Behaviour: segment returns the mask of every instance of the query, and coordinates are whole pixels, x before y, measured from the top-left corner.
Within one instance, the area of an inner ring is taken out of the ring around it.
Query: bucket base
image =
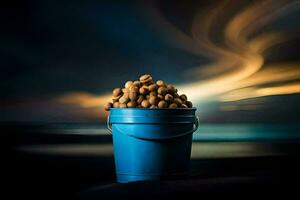
[[[174,174],[165,176],[157,175],[133,175],[121,174],[117,174],[117,182],[120,183],[126,183],[140,181],[152,181],[167,180],[171,180],[183,178],[188,176],[188,174],[186,173],[177,173],[179,174]]]

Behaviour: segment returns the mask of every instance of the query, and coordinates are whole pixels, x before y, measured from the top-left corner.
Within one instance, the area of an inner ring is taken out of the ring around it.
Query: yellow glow
[[[194,67],[192,70],[186,72],[187,75],[192,75],[195,81],[180,85],[176,85],[180,93],[185,93],[193,103],[200,103],[212,100],[227,101],[235,101],[252,98],[274,95],[300,93],[300,87],[298,82],[286,84],[281,82],[288,81],[296,81],[300,76],[300,62],[276,63],[266,66],[264,65],[265,59],[265,51],[278,44],[282,43],[290,39],[290,35],[280,32],[270,32],[257,34],[263,27],[277,18],[287,9],[300,2],[267,0],[268,1],[256,1],[247,7],[241,7],[240,11],[236,12],[236,7],[232,6],[232,2],[228,1],[223,1],[215,8],[208,10],[206,14],[196,15],[193,21],[191,29],[191,36],[181,31],[164,18],[155,7],[154,5],[145,7],[154,23],[166,36],[180,47],[193,54],[198,55],[203,55],[211,59],[211,62],[204,65]],[[78,93],[66,94],[57,99],[60,103],[78,105],[85,108],[95,108],[101,106],[110,100],[110,95],[106,94],[102,95],[94,95],[80,92]],[[216,42],[212,38],[217,30],[223,41]],[[229,15],[227,13],[236,13],[228,18],[225,24],[220,24],[220,19]],[[225,105],[224,110],[238,109],[241,107],[226,107]],[[213,78],[200,79],[199,76],[204,77],[206,75]],[[264,84],[278,84],[274,86],[265,87]],[[247,109],[257,109],[251,106]],[[225,27],[221,30],[216,29],[220,27]]]
[[[278,86],[259,88],[253,87],[242,89],[240,89],[224,95],[219,98],[221,99],[219,100],[228,102],[229,101],[237,101],[252,98],[254,98],[266,96],[280,95],[291,94],[300,93],[300,82],[296,82],[298,83],[294,83]]]
[[[277,95],[290,94],[299,93],[300,91],[300,83],[295,83],[291,84],[285,85],[275,87],[263,88],[257,90],[258,95],[263,96]]]
[[[220,110],[223,111],[229,111],[244,110],[256,110],[261,108],[264,106],[259,105],[251,104],[249,105],[224,105],[220,106]]]
[[[61,96],[57,98],[57,101],[64,104],[69,104],[78,105],[85,108],[98,107],[102,107],[105,103],[110,101],[111,97],[111,95],[95,95],[88,93],[81,92],[77,92],[75,93],[71,93],[64,95]]]

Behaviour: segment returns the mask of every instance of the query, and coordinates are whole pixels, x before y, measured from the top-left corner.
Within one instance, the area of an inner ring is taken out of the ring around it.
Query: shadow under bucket
[[[192,134],[198,127],[198,120],[195,114],[196,108],[168,109],[154,109],[132,108],[112,108],[108,117],[108,127],[112,132],[113,138],[115,165],[117,178],[117,182],[124,183],[136,181],[171,179],[186,175],[188,171],[191,152],[192,138]]]

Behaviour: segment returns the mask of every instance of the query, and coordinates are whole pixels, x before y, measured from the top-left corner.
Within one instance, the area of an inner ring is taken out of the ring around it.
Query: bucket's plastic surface
[[[198,128],[198,120],[195,115],[196,108],[176,109],[152,109],[130,108],[112,108],[108,120],[108,128],[112,130],[114,150],[115,165],[117,178],[117,182],[123,183],[135,181],[156,180],[167,178],[172,178],[187,174],[188,170],[191,151],[192,137],[192,133]]]

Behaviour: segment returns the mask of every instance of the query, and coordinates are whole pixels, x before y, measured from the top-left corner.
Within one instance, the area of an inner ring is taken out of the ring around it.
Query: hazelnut
[[[125,82],[124,88],[114,88],[112,92],[112,101],[104,105],[104,109],[108,111],[112,108],[168,108],[172,109],[179,108],[192,108],[193,106],[192,102],[187,100],[187,96],[185,94],[179,95],[177,89],[171,84],[166,84],[163,80],[159,80],[154,82],[150,74],[145,74],[140,76],[138,80]]]
[[[148,85],[150,86],[148,87],[150,92],[155,91],[159,88],[158,87],[156,84],[150,84],[152,85]]]
[[[151,105],[150,108],[153,109],[157,108],[159,107],[155,105]]]
[[[163,87],[159,87],[158,90],[158,94],[160,94],[164,96],[167,92],[167,88]]]
[[[166,94],[164,98],[166,102],[167,101],[168,102],[172,102],[173,100],[173,96],[170,94]]]
[[[146,81],[146,85],[150,86],[150,85],[154,84],[154,81],[152,79],[150,80],[147,82]]]
[[[132,84],[133,86],[133,81],[127,81],[125,84],[125,88],[129,88]]]
[[[175,109],[173,108],[178,108],[178,105],[175,103],[173,103],[169,105],[169,108]]]
[[[192,102],[190,101],[186,101],[186,105],[190,108],[194,107],[193,106]]]
[[[129,100],[128,94],[125,93],[119,100],[120,103],[122,104],[126,104]]]
[[[144,99],[144,96],[143,95],[139,95],[137,101],[136,99],[137,104],[141,104]]]
[[[141,104],[142,107],[145,108],[151,107],[150,106],[150,104],[148,100],[143,100]]]
[[[142,86],[141,85],[141,82],[139,81],[134,81],[133,84],[134,85],[138,87]]]
[[[136,92],[136,94],[139,90],[139,88],[137,86],[133,85],[131,85],[129,89],[129,92]]]
[[[150,96],[157,96],[157,92],[156,91],[152,91],[151,93],[150,91]]]
[[[136,107],[136,102],[135,101],[131,101],[127,103],[127,107],[130,108],[132,108]]]
[[[115,88],[113,91],[113,97],[115,97],[120,96],[122,92],[121,88]]]
[[[187,108],[189,107],[185,104],[181,104],[181,108]]]
[[[174,94],[175,93],[175,89],[174,86],[169,84],[168,86],[167,84],[168,93]]]
[[[159,98],[156,96],[150,96],[149,101],[151,105],[157,105],[159,101]]]
[[[181,99],[179,98],[175,98],[174,100],[174,104],[175,103],[179,106],[177,107],[181,107],[182,102],[183,103]]]
[[[121,98],[122,94],[118,95],[120,96],[113,96],[112,98],[113,102],[115,102],[119,100]]]
[[[142,81],[146,80],[153,77],[150,76],[152,75],[146,74],[141,76],[140,76],[139,80]]]
[[[136,92],[130,92],[129,95],[129,99],[133,101],[137,99],[138,95],[138,93]]]
[[[184,101],[187,101],[187,96],[185,94],[181,94],[183,95],[180,95],[180,99]]]
[[[120,107],[120,103],[118,102],[114,102],[113,105],[114,108],[119,108]]]
[[[122,92],[125,93],[129,93],[129,88],[122,88]]]
[[[139,93],[145,95],[149,93],[149,89],[145,86],[144,86],[139,89]]]
[[[148,74],[144,74],[146,75],[141,76],[139,80],[140,80],[140,82],[144,84],[148,84],[152,81],[152,77]]]
[[[159,100],[158,107],[159,108],[167,108],[168,107],[168,103],[166,101],[162,100],[160,102]]]
[[[164,81],[160,80],[159,80],[155,83],[160,87],[165,85]]]
[[[109,109],[114,105],[110,102],[109,102],[105,104],[104,109],[107,111],[111,110]]]
[[[150,80],[141,81],[142,84],[146,86],[148,86],[152,84],[152,79],[148,79]]]
[[[124,103],[122,103],[118,106],[121,108],[127,108],[127,105]]]
[[[157,95],[157,96],[160,100],[164,100],[164,96],[160,94]]]

